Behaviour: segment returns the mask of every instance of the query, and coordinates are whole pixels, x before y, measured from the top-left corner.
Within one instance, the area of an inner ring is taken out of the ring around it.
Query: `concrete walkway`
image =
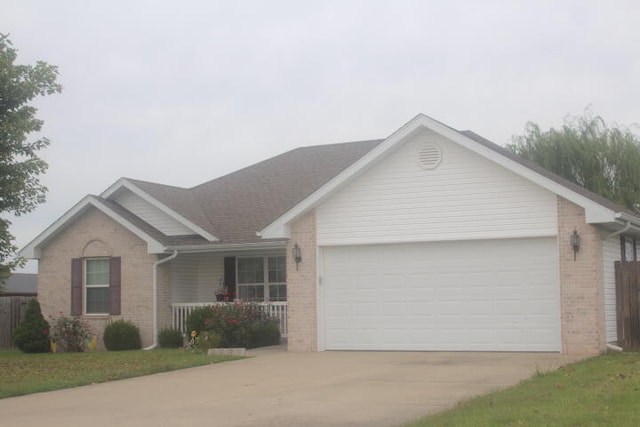
[[[462,399],[513,385],[541,370],[546,371],[577,359],[556,354],[522,353],[360,352],[287,353],[281,346],[249,352],[254,358],[114,382],[0,400],[0,415],[3,425],[14,427],[30,426],[106,426],[166,427],[187,426],[397,426],[420,416],[449,408]]]

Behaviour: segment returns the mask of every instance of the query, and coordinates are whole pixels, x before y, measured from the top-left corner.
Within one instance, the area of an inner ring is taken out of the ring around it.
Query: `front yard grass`
[[[428,426],[588,426],[637,426],[640,422],[640,353],[622,353],[605,355],[567,366],[551,372],[540,372],[531,379],[509,389],[471,399],[446,412],[423,418],[409,426],[413,427]]]
[[[14,350],[0,350],[0,398],[8,397],[61,389],[139,376],[221,362],[238,359],[238,357],[222,356],[209,356],[184,350],[157,349],[149,351],[90,352],[78,353],[53,353],[27,354]]]

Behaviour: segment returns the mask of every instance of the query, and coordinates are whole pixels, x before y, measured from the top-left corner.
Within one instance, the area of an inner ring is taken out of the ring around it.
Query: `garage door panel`
[[[555,238],[540,239],[506,240],[323,248],[323,310],[324,345],[328,349],[398,350],[559,351],[560,346],[556,246]]]

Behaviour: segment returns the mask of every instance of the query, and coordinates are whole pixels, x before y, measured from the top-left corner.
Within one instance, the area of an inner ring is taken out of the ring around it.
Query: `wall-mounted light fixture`
[[[570,243],[574,253],[574,262],[576,259],[576,255],[577,253],[580,249],[581,244],[581,240],[580,236],[577,231],[577,230],[574,229],[572,236],[571,234]]]
[[[299,263],[301,262],[302,256],[301,249],[298,245],[297,242],[292,249],[292,256],[296,264],[296,270],[298,270]]]

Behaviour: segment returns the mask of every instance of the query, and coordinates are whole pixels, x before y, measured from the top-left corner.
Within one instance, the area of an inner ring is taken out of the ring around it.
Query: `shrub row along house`
[[[189,189],[122,178],[98,196],[88,195],[20,251],[23,256],[39,260],[39,298],[46,316],[60,311],[85,317],[99,334],[109,320],[123,318],[139,324],[144,346],[153,345],[159,328],[182,325],[184,311],[194,306],[215,302],[218,288],[241,300],[262,302],[279,314],[290,351],[374,350],[540,351],[597,354],[619,339],[614,261],[635,259],[635,236],[640,229],[640,216],[529,163],[469,131],[459,131],[420,114],[386,139],[300,148]]]

